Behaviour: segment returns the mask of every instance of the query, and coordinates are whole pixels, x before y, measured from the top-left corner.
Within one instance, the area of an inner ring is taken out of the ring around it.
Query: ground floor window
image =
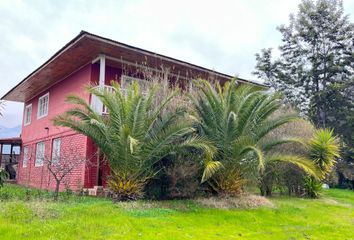
[[[58,164],[60,160],[60,153],[61,139],[59,138],[57,138],[53,140],[52,149],[52,164]]]
[[[39,142],[38,144],[37,142],[36,151],[36,155],[35,166],[43,166],[45,150],[45,143],[43,142]]]
[[[23,151],[23,166],[24,168],[27,167],[28,162],[29,158],[29,146],[24,146]]]

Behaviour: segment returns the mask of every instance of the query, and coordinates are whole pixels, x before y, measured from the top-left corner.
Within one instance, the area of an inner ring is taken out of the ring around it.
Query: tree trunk
[[[321,126],[322,125],[321,116],[320,98],[319,94],[320,92],[320,90],[318,76],[316,75],[314,79],[315,81],[315,99],[316,115],[316,124],[317,126]]]
[[[267,186],[266,189],[266,196],[268,196],[268,197],[272,196],[272,187]]]
[[[263,187],[261,186],[259,187],[261,196],[265,196],[265,192]]]
[[[57,201],[58,199],[59,194],[60,182],[59,180],[56,180],[56,185],[53,197],[54,201]]]

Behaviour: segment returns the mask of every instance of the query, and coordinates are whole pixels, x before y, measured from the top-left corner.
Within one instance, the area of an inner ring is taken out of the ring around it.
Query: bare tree
[[[54,139],[53,143],[52,152],[51,156],[45,155],[43,157],[43,163],[47,168],[49,172],[53,177],[55,181],[55,188],[53,196],[54,200],[57,201],[59,194],[60,186],[68,175],[69,175],[77,168],[83,165],[92,164],[91,161],[94,157],[98,155],[94,154],[90,157],[84,156],[80,153],[80,148],[72,144],[68,144],[68,146],[63,148],[60,147],[60,142],[56,142]]]

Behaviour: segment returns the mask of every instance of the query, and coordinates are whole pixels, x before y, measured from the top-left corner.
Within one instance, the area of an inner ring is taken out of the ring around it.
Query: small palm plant
[[[275,129],[285,124],[298,119],[297,115],[284,115],[273,118],[269,118],[273,113],[281,107],[281,96],[278,94],[273,94],[267,93],[258,87],[246,86],[237,86],[235,78],[232,82],[227,82],[222,88],[217,82],[214,87],[209,82],[202,80],[196,81],[196,85],[200,93],[196,96],[190,96],[193,103],[193,109],[194,115],[198,120],[196,127],[200,135],[208,139],[216,148],[216,152],[213,158],[207,157],[204,163],[204,173],[202,177],[202,182],[208,181],[212,188],[219,193],[224,193],[231,194],[240,192],[243,185],[248,179],[261,176],[267,164],[279,162],[286,162],[294,164],[300,167],[312,175],[317,175],[316,168],[312,161],[300,156],[280,154],[270,150],[281,144],[292,142],[302,143],[301,139],[291,138],[281,138],[270,141],[266,141],[265,136]]]
[[[339,148],[338,139],[333,135],[333,130],[325,129],[318,129],[315,133],[312,139],[308,142],[309,148],[309,153],[310,157],[315,163],[321,171],[321,179],[324,179],[331,171],[336,162],[336,158],[339,157]]]
[[[98,97],[108,110],[108,115],[100,115],[82,98],[72,95],[67,97],[67,101],[77,105],[63,115],[54,118],[54,124],[69,127],[91,138],[95,143],[108,161],[111,171],[111,176],[108,181],[108,186],[115,194],[117,200],[133,200],[142,197],[144,187],[149,179],[159,170],[153,167],[166,156],[177,153],[182,148],[197,148],[207,151],[209,156],[213,154],[213,147],[204,140],[194,134],[195,130],[192,126],[192,121],[184,109],[177,109],[173,111],[166,111],[166,107],[178,92],[178,89],[156,104],[158,86],[152,86],[146,95],[142,94],[136,81],[123,94],[118,83],[112,81],[113,91],[101,90],[94,88],[87,89],[90,93]]]
[[[304,189],[307,196],[311,198],[318,198],[322,189],[322,183],[316,179],[310,176],[305,176],[304,179]]]
[[[336,162],[336,158],[340,157],[339,153],[340,151],[339,147],[338,140],[333,134],[333,130],[323,129],[318,129],[310,140],[308,144],[309,156],[315,164],[319,170],[319,179],[315,179],[315,178],[311,176],[305,177],[304,182],[305,192],[308,197],[314,198],[318,197],[322,188],[322,184],[321,180],[324,180],[326,177],[332,170]]]

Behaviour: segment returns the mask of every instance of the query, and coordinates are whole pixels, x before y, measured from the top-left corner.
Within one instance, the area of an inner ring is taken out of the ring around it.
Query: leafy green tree
[[[298,119],[297,115],[282,115],[272,118],[269,117],[281,107],[282,103],[280,94],[270,94],[259,88],[243,85],[238,87],[235,80],[226,83],[222,88],[217,82],[214,87],[207,81],[202,80],[195,83],[201,92],[198,96],[191,96],[194,110],[194,115],[198,120],[196,127],[200,135],[209,140],[216,147],[216,152],[213,158],[207,156],[204,165],[204,170],[202,182],[207,181],[217,193],[235,194],[239,192],[246,181],[255,177],[261,179],[268,164],[272,164],[278,162],[285,162],[294,164],[300,167],[312,175],[317,176],[317,170],[312,161],[301,156],[288,154],[283,154],[272,151],[275,147],[285,143],[294,142],[302,144],[301,139],[293,138],[284,138],[280,137],[267,141],[266,136],[274,130],[285,124]]]
[[[341,137],[344,144],[350,148],[354,148],[354,76],[350,81],[343,83],[336,83],[329,86],[326,92],[321,92],[322,105],[326,106],[327,112],[327,126],[334,129],[335,133]]]
[[[284,93],[286,97],[286,101],[294,105],[318,127],[334,129],[335,134],[339,136],[343,142],[342,155],[345,159],[340,159],[341,167],[337,169],[340,176],[344,176],[340,169],[347,169],[351,167],[344,164],[349,162],[347,149],[354,148],[354,99],[353,95],[354,89],[354,26],[344,12],[342,1],[336,0],[303,0],[296,15],[290,15],[290,24],[277,27],[282,35],[282,43],[279,47],[280,55],[277,59],[273,58],[271,49],[264,49],[255,57],[257,61],[255,75],[264,80],[273,88]]]
[[[347,187],[353,190],[354,190],[354,149],[347,146],[346,146],[343,152],[343,157],[338,159],[338,165],[337,163],[336,168],[338,175],[338,185],[341,187]]]
[[[106,115],[100,115],[83,99],[77,96],[68,96],[66,101],[78,105],[62,115],[57,117],[53,120],[56,125],[69,127],[91,138],[108,160],[111,171],[111,176],[107,184],[115,194],[117,200],[133,200],[142,197],[144,186],[155,174],[158,170],[153,167],[164,158],[185,148],[197,148],[207,151],[209,156],[213,154],[213,148],[203,139],[195,135],[195,130],[191,125],[191,121],[184,109],[178,109],[174,111],[164,111],[178,91],[174,91],[167,97],[156,104],[156,98],[157,86],[151,87],[146,96],[142,94],[137,83],[133,83],[127,90],[125,95],[122,91],[118,83],[112,82],[114,92],[92,88],[88,91],[99,98],[110,113]]]
[[[293,103],[306,114],[309,115],[316,125],[322,127],[327,127],[329,118],[329,112],[326,95],[329,89],[335,89],[334,84],[346,84],[353,77],[354,69],[353,53],[354,45],[354,25],[348,20],[348,16],[344,14],[342,1],[334,0],[317,0],[316,2],[309,0],[303,0],[296,15],[291,15],[289,26],[281,25],[278,29],[282,35],[282,44],[279,48],[281,55],[277,60],[272,60],[272,53],[270,49],[262,50],[261,54],[256,55],[257,64],[255,73],[258,77],[262,78],[273,87],[284,92],[288,100]]]

